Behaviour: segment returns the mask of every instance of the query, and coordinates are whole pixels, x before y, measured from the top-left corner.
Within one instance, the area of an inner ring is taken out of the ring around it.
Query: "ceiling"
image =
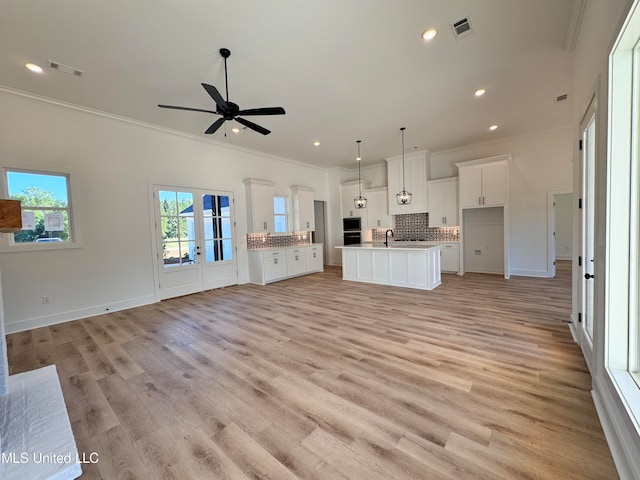
[[[440,150],[566,126],[571,122],[572,55],[570,47],[581,0],[248,0],[146,0],[124,1],[74,0],[3,0],[0,18],[0,85],[273,155],[324,167],[355,166],[356,140],[362,140],[363,167],[401,153],[400,127],[405,127],[405,149]],[[234,135],[231,121],[213,135],[202,134],[219,117],[206,113],[159,109],[157,103],[215,110],[215,104],[199,84],[208,83],[217,87],[224,97],[224,62],[218,51],[223,47],[229,48],[229,99],[244,108],[284,106],[287,115],[246,118],[273,131],[267,137],[246,129]],[[467,17],[473,28],[472,34],[456,40],[450,24]],[[85,72],[83,78],[63,73],[48,67],[49,59]],[[34,74],[23,67],[28,61],[45,67],[43,74]],[[429,43],[420,34],[430,26],[439,32]],[[473,96],[478,87],[487,89],[484,97]],[[555,96],[569,94],[568,101],[554,102]],[[500,127],[491,133],[487,128],[494,123]]]

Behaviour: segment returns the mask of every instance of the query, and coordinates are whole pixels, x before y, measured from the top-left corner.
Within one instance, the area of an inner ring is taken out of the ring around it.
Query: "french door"
[[[581,125],[581,189],[580,232],[580,246],[578,288],[579,342],[589,364],[593,355],[594,309],[595,239],[595,162],[596,148],[595,139],[596,133],[595,98],[586,113]]]
[[[155,185],[153,190],[160,294],[162,299],[185,295],[210,289],[237,284],[238,279],[236,253],[233,193],[162,185]]]

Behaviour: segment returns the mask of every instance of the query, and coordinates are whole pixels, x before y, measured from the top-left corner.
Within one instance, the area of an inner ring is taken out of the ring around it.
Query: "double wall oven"
[[[343,244],[348,245],[361,244],[361,217],[349,217],[347,218],[343,218]]]

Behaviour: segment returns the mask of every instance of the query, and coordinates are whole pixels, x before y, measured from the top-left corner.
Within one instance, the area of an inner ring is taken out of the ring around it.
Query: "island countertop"
[[[334,248],[343,249],[377,250],[387,250],[391,249],[396,250],[427,250],[442,247],[437,244],[410,244],[412,243],[393,244],[396,242],[391,242],[387,247],[384,243],[371,243],[337,246]]]

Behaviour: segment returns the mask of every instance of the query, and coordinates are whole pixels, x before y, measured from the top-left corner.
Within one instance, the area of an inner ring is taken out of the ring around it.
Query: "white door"
[[[578,313],[580,344],[588,361],[592,357],[593,353],[594,298],[595,236],[594,216],[595,212],[595,155],[596,151],[595,138],[595,108],[591,105],[581,125],[581,185],[582,189],[580,217],[580,237],[579,274],[579,294]]]
[[[234,231],[233,193],[229,192],[220,192],[197,189],[155,185],[154,190],[154,202],[159,274],[160,297],[165,299],[230,285],[237,284],[237,270]]]

